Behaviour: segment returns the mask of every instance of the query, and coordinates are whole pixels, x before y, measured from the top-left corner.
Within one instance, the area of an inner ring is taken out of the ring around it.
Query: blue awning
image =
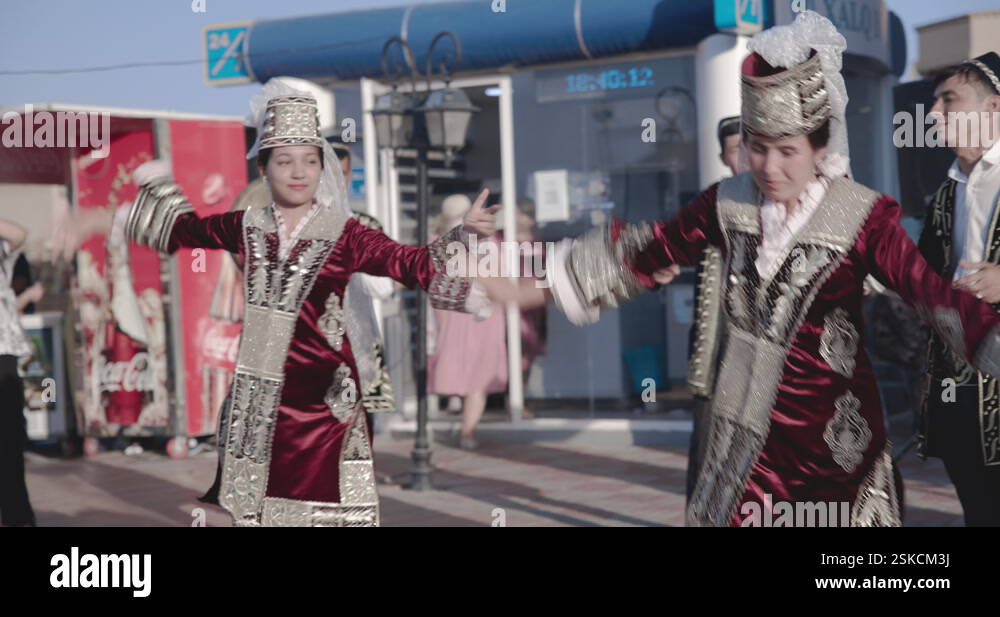
[[[423,73],[428,45],[438,32],[451,29],[460,39],[463,50],[462,72],[470,72],[608,57],[638,52],[646,52],[693,46],[716,31],[712,2],[704,0],[633,0],[609,2],[605,0],[506,0],[503,12],[493,12],[494,3],[487,0],[473,0],[260,21],[251,24],[247,44],[250,68],[255,79],[263,83],[274,76],[319,77],[348,81],[364,77],[381,78],[381,50],[386,40],[395,35],[405,38],[412,47],[419,70]],[[442,48],[447,50],[451,43],[441,42]]]

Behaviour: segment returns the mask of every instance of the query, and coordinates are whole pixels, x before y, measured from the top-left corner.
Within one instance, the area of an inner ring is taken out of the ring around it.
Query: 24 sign
[[[203,55],[205,59],[205,80],[210,85],[231,85],[248,83],[253,81],[248,67],[246,42],[251,22],[232,22],[207,26],[203,33]]]
[[[714,17],[716,27],[721,31],[745,35],[753,34],[760,31],[763,27],[765,19],[765,0],[714,0]]]

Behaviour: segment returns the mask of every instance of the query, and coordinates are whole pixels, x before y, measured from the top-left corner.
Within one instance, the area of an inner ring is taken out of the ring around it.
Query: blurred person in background
[[[488,394],[506,391],[508,376],[505,320],[503,306],[494,305],[486,316],[434,309],[429,314],[433,323],[428,329],[427,392],[436,394],[462,397],[462,417],[458,445],[464,449],[474,449],[479,446],[473,434],[484,412]],[[472,206],[468,196],[456,193],[444,199],[433,242],[442,234],[462,221]],[[480,241],[480,250],[488,243],[496,244],[499,255],[499,233]]]

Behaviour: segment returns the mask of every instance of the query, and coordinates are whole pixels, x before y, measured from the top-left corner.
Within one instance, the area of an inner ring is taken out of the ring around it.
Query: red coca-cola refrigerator
[[[175,179],[199,215],[226,212],[247,182],[244,129],[239,119],[202,117],[167,113],[135,112],[111,119],[111,143],[104,157],[79,149],[70,156],[71,191],[77,208],[110,208],[118,212],[110,233],[91,236],[80,247],[76,256],[74,305],[79,318],[77,347],[75,351],[77,423],[84,435],[84,453],[99,452],[102,438],[164,437],[170,457],[187,456],[189,438],[214,434],[235,365],[242,315],[241,277],[231,256],[223,251],[185,248],[169,256],[125,240],[123,227],[125,208],[138,192],[131,175],[140,164],[155,158],[170,162]]]

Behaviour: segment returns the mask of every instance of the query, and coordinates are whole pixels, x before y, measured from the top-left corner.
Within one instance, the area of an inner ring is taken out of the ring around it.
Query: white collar
[[[988,169],[1000,164],[1000,139],[984,153],[973,169],[981,165]],[[966,184],[968,183],[968,175],[962,172],[959,166],[957,157],[950,166],[947,174],[950,179]]]
[[[297,239],[308,223],[315,215],[319,209],[318,201],[314,199],[308,213],[300,219],[295,228],[289,233],[280,208],[278,208],[272,201],[270,208],[278,228],[279,246],[279,259],[286,259]]]
[[[761,243],[755,263],[759,274],[765,279],[770,279],[781,265],[781,259],[784,251],[793,240],[796,234],[804,227],[821,203],[828,189],[828,180],[821,176],[816,180],[807,184],[800,195],[796,206],[789,215],[784,205],[769,198],[765,198],[760,210],[761,236]]]

